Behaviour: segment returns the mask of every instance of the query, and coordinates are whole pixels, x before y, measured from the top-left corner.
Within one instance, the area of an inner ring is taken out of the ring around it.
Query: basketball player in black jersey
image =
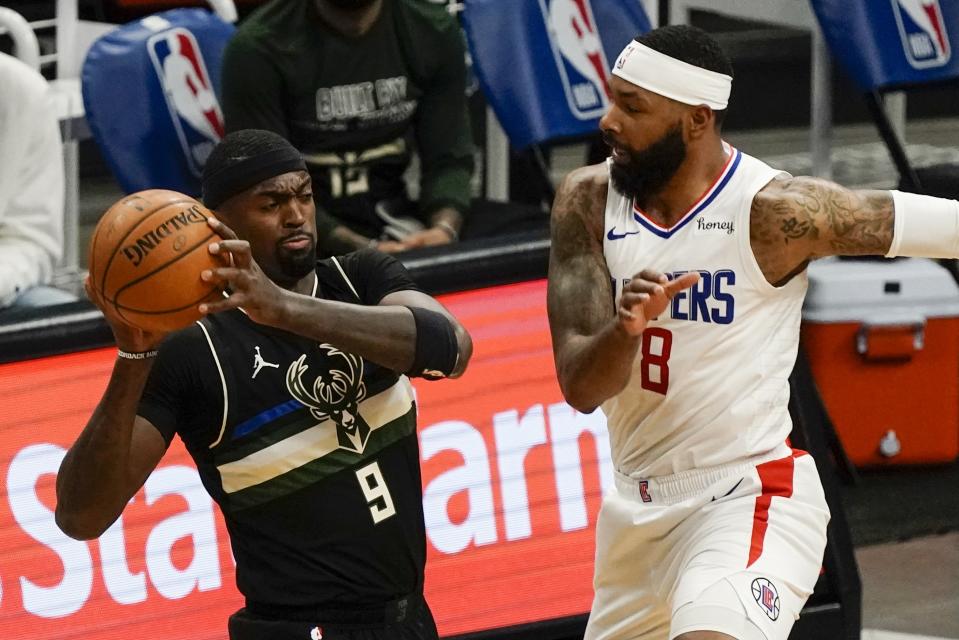
[[[408,376],[457,377],[464,371],[473,349],[467,332],[438,302],[418,289],[399,262],[371,249],[316,262],[312,186],[301,155],[282,138],[266,131],[246,130],[229,134],[211,153],[203,175],[204,202],[221,218],[209,224],[225,239],[209,247],[227,266],[204,272],[201,277],[228,290],[222,301],[202,305],[203,320],[167,336],[132,329],[104,309],[121,352],[102,400],[63,462],[57,478],[57,524],[75,539],[93,539],[107,529],[158,463],[175,434],[182,439],[195,462],[204,485],[225,515],[236,563],[236,581],[246,605],[229,619],[232,640],[436,639],[436,627],[422,593],[426,547],[414,402]]]

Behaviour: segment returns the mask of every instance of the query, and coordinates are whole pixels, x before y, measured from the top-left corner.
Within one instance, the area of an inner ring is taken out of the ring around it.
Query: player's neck
[[[688,148],[686,159],[664,188],[657,193],[650,196],[642,203],[637,203],[646,215],[666,227],[670,227],[686,214],[689,210],[714,183],[722,171],[729,156],[723,147],[721,139],[717,138],[715,145],[711,144],[700,149]]]
[[[291,289],[293,292],[304,295],[311,296],[313,295],[316,285],[317,276],[315,270],[314,270],[298,281]]]
[[[336,7],[325,0],[315,0],[316,11],[322,20],[335,30],[348,37],[358,37],[367,33],[376,22],[383,8],[383,0],[374,0],[369,6],[354,10],[349,10]]]
[[[282,288],[295,293],[309,296],[313,295],[315,289],[317,277],[315,271],[312,271],[304,277],[294,281],[281,279],[274,277],[270,277],[276,285]]]

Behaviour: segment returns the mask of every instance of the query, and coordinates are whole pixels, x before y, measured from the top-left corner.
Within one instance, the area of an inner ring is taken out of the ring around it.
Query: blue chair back
[[[467,36],[474,71],[487,99],[514,147],[521,148],[556,138],[578,136],[596,132],[599,119],[608,107],[606,87],[611,67],[619,53],[632,38],[650,30],[650,23],[637,0],[465,0],[462,21]]]
[[[123,189],[128,193],[150,188],[166,188],[199,197],[202,168],[211,150],[224,134],[224,122],[218,99],[222,53],[235,28],[204,9],[175,9],[147,17],[117,28],[94,42],[86,57],[81,72],[82,92],[88,123],[106,161]]]
[[[959,78],[959,0],[810,0],[832,54],[864,91],[871,91],[916,86]]]

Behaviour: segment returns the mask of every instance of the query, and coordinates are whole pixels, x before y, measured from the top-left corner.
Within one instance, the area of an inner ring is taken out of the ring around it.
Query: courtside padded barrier
[[[198,197],[202,168],[211,150],[224,134],[224,120],[217,98],[223,49],[236,29],[205,9],[176,9],[149,16],[122,26],[104,35],[92,45],[84,61],[81,74],[82,95],[90,130],[114,176],[127,193],[150,188],[167,188]]]
[[[545,277],[549,258],[549,240],[546,231],[539,231],[457,243],[455,251],[440,247],[407,252],[398,256],[419,286],[434,295],[526,281]],[[0,325],[0,363],[16,361],[112,345],[113,337],[100,311],[85,300],[47,307],[7,310]]]
[[[639,3],[615,0],[530,0],[505,2],[501,0],[465,0],[461,21],[467,36],[474,72],[487,99],[513,146],[520,148],[552,139],[585,135],[597,132],[599,119],[609,107],[606,88],[612,65],[625,45],[637,35],[650,30],[650,23]]]

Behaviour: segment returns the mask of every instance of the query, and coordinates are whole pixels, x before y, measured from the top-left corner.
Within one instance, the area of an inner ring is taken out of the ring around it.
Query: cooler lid
[[[803,321],[825,323],[869,321],[886,323],[920,321],[926,318],[959,316],[959,286],[948,271],[932,259],[912,258],[888,260],[855,260],[828,258],[811,263],[808,269],[809,287],[803,310]]]

